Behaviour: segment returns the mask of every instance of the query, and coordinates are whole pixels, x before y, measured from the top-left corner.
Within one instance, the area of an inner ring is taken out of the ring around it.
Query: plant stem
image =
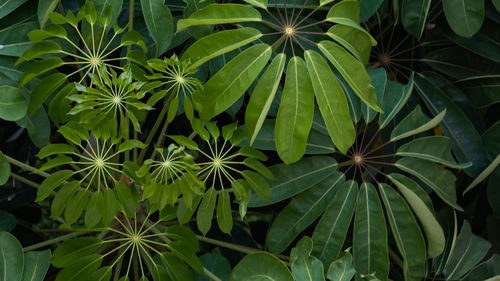
[[[250,254],[252,253],[261,252],[261,250],[244,246],[239,245],[223,241],[217,240],[199,235],[195,235],[200,241],[215,245],[226,248],[244,253]],[[288,261],[289,261],[289,257],[283,255],[275,254],[275,256],[283,260]]]
[[[40,248],[57,243],[61,241],[79,236],[84,234],[88,232],[72,232],[72,233],[54,238],[40,243],[34,244],[30,246],[23,248],[23,251],[26,252],[36,249]]]
[[[21,176],[11,172],[11,177],[24,183],[35,188],[39,188],[40,185]]]
[[[4,154],[5,158],[12,164],[23,169],[24,170],[29,171],[42,176],[45,177],[51,176],[50,175],[50,174],[45,172],[41,172],[37,170],[39,169],[33,167],[29,165],[19,161],[9,156]]]
[[[222,281],[221,279],[216,276],[216,275],[207,269],[208,268],[203,267],[205,275],[206,275],[211,279],[214,281]]]

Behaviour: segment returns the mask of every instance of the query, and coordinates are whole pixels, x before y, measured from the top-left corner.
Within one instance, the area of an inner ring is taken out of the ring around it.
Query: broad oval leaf
[[[231,275],[230,281],[266,280],[293,281],[295,280],[285,264],[271,254],[262,252],[247,255],[235,266]]]
[[[425,241],[416,220],[409,207],[401,196],[389,186],[383,183],[379,185],[380,193],[384,203],[389,223],[397,246],[403,258],[403,272],[405,281],[421,281],[425,274],[426,256],[426,252]]]
[[[28,108],[28,104],[26,100],[19,89],[14,87],[8,86],[0,86],[0,118],[9,121],[17,121],[23,118],[27,113]]]
[[[311,253],[313,246],[313,242],[310,237],[304,236],[297,244],[297,246],[291,250],[290,259],[290,266],[295,280],[312,281],[325,281],[324,274],[323,263],[317,258],[311,255]]]
[[[298,57],[292,57],[288,63],[285,84],[276,121],[276,146],[278,154],[283,161],[288,164],[298,161],[305,153],[307,138],[312,125],[314,106],[314,90],[309,76],[305,74],[307,70],[304,60]]]
[[[203,119],[208,120],[226,110],[232,105],[241,97],[265,66],[271,55],[271,48],[265,44],[259,44],[249,48],[242,52],[228,63],[221,69],[209,80],[205,84],[201,99],[203,106],[201,110],[201,115]]]
[[[276,253],[282,252],[286,247],[290,245],[300,232],[301,232],[316,220],[328,206],[338,190],[344,185],[344,178],[343,174],[339,172],[335,172],[334,174],[297,196],[282,210],[273,223],[267,237],[267,242],[270,251]]]
[[[347,250],[343,257],[338,259],[331,263],[328,269],[327,274],[327,279],[334,281],[351,281],[354,276],[356,271],[352,263],[352,256]]]
[[[4,281],[17,280],[21,280],[23,272],[24,258],[21,244],[19,242],[13,235],[7,232],[1,231],[0,234],[0,280]]]
[[[271,63],[258,82],[249,100],[245,113],[245,125],[250,142],[250,146],[253,143],[259,132],[262,126],[274,99],[277,90],[281,80],[286,60],[286,54],[283,53],[276,56]]]
[[[357,274],[362,274],[367,275],[375,272],[377,277],[383,281],[388,281],[389,265],[387,228],[382,206],[375,188],[371,183],[362,183],[357,201],[356,209],[356,213],[354,221],[353,250],[354,264]]]
[[[411,34],[419,40],[420,40],[424,30],[427,17],[431,3],[431,0],[403,0],[401,9],[402,17],[402,22],[405,29]]]
[[[448,23],[454,32],[463,37],[469,38],[479,31],[483,23],[485,11],[484,10],[484,1],[470,0],[443,0],[443,9]]]
[[[262,18],[258,10],[248,5],[238,4],[211,4],[195,12],[188,17],[190,18],[179,20],[177,24],[177,33],[188,27],[199,25],[211,25],[228,23],[249,22],[260,22]]]
[[[353,124],[350,118],[349,110],[346,98],[340,85],[327,62],[322,57],[320,54],[314,51],[309,50],[304,53],[308,70],[312,83],[317,102],[332,141],[339,150],[344,153],[351,147],[355,139],[355,132]]]
[[[49,249],[42,251],[31,251],[24,254],[24,262],[23,275],[21,281],[43,281],[51,263],[51,253]]]

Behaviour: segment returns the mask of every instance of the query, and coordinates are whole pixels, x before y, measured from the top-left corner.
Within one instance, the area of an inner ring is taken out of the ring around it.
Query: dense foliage
[[[500,280],[500,188],[500,115],[500,0],[249,0],[227,1],[203,0],[37,0],[0,0],[0,281],[48,280],[65,281],[225,280],[333,281],[364,280]]]

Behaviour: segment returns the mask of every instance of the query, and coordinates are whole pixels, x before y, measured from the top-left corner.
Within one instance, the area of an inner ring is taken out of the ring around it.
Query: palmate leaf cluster
[[[0,189],[0,201],[8,212],[0,211],[0,253],[0,280],[55,280],[180,280],[288,280],[292,281],[359,280],[497,280],[500,266],[494,234],[498,231],[497,180],[500,174],[498,103],[498,31],[500,5],[496,0],[464,1],[462,10],[454,1],[304,0],[165,1],[161,0],[27,1],[10,0],[0,6],[0,102],[1,134],[16,130],[8,140],[1,140],[0,181],[7,193]],[[42,214],[36,225],[18,217],[12,204],[26,205]],[[18,228],[29,226],[39,240],[26,242]],[[21,191],[32,195],[23,202]],[[25,129],[30,140],[21,141]]]

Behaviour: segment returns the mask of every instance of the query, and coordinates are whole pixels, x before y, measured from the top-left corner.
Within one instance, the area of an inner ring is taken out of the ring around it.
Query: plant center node
[[[94,163],[96,167],[101,168],[103,167],[105,163],[103,159],[99,158],[97,158]]]
[[[112,102],[115,104],[120,104],[122,100],[121,97],[117,96],[115,96],[112,98]]]
[[[101,59],[98,57],[91,57],[90,60],[90,64],[94,67],[99,67],[101,64]]]
[[[175,78],[176,82],[180,84],[184,84],[186,81],[186,80],[183,76],[179,75],[178,74]]]
[[[390,65],[391,61],[390,55],[389,57],[387,54],[381,54],[379,57],[379,61],[383,66],[387,66]]]
[[[285,26],[283,32],[284,30],[284,32],[287,36],[291,36],[295,35],[295,30],[293,26]]]
[[[362,164],[363,160],[363,157],[361,155],[357,154],[355,155],[354,155],[353,159],[354,163],[358,165],[361,164]]]
[[[167,168],[171,166],[171,161],[169,160],[165,160],[162,164],[163,167]]]
[[[134,234],[131,238],[133,243],[139,243],[141,239],[140,235],[135,234],[135,236]]]
[[[221,159],[217,158],[216,157],[213,161],[213,165],[217,168],[220,168],[222,166],[222,162]]]

